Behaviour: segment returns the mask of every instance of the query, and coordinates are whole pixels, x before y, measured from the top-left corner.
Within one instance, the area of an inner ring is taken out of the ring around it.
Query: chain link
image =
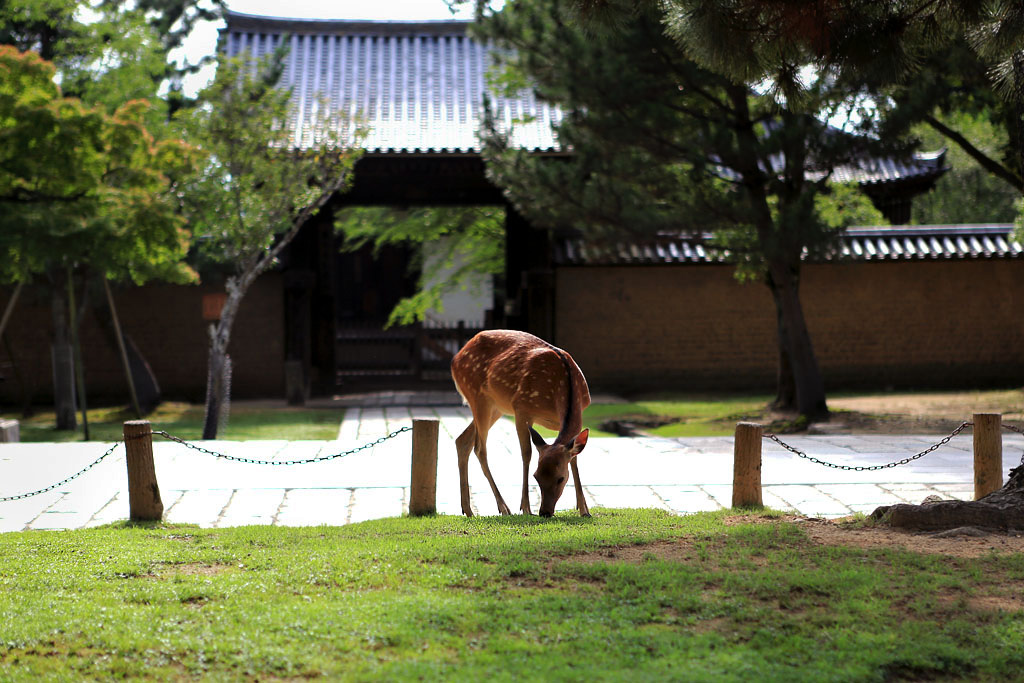
[[[1020,427],[1010,424],[1002,423],[1002,427],[1013,432],[1024,435],[1024,430]],[[1022,458],[1021,456],[1020,466],[1024,466],[1024,452],[1022,452]]]
[[[900,460],[882,465],[864,466],[839,465],[821,460],[817,458],[810,456],[782,441],[779,437],[772,433],[766,433],[762,436],[775,442],[787,450],[813,463],[837,469],[849,471],[875,471],[900,466],[923,457],[945,445],[962,431],[969,426],[973,426],[972,422],[963,422],[939,442],[916,454]]]
[[[153,431],[152,433],[163,437],[168,440],[178,443],[192,450],[221,459],[250,464],[275,465],[296,465],[317,463],[351,455],[377,446],[405,432],[413,430],[411,426],[405,426],[397,430],[375,440],[350,450],[330,455],[294,460],[263,460],[233,456],[217,452],[189,442],[163,431]]]
[[[97,465],[113,452],[122,442],[116,442],[102,455],[80,471],[56,483],[44,488],[31,492],[5,497],[0,497],[0,503],[5,502],[9,502],[24,499],[48,492],[65,484],[77,478]]]
[[[377,439],[347,451],[324,456],[293,460],[264,460],[227,455],[188,442],[165,431],[158,430],[151,433],[201,453],[226,460],[251,464],[276,465],[280,466],[318,463],[352,455],[379,445],[401,434],[412,430],[411,425],[403,427]],[[973,424],[969,422],[963,422],[947,436],[927,449],[907,458],[882,465],[866,466],[837,465],[808,455],[784,442],[775,433],[765,433],[763,437],[773,441],[788,451],[813,463],[837,469],[851,471],[873,471],[901,466],[925,456],[945,445],[967,427]],[[29,498],[55,489],[79,477],[97,465],[112,453],[123,442],[116,442],[104,453],[91,463],[74,474],[50,486],[30,492],[11,496],[0,497],[0,502],[9,502]],[[1024,435],[1024,429],[1013,425],[1003,424],[1004,428]]]

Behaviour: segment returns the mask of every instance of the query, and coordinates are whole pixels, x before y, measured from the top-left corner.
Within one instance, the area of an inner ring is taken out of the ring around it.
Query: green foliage
[[[834,242],[840,227],[878,216],[864,213],[865,202],[853,203],[850,193],[830,188],[827,171],[860,156],[885,150],[879,141],[831,129],[813,116],[786,109],[769,94],[759,94],[695,64],[679,46],[663,33],[659,12],[637,9],[613,31],[593,34],[573,25],[562,4],[519,0],[480,25],[481,35],[517,51],[501,59],[502,82],[521,83],[518,73],[530,77],[539,97],[558,103],[567,114],[557,129],[560,145],[573,151],[571,158],[554,163],[510,146],[507,131],[491,119],[487,140],[489,171],[520,209],[541,225],[575,229],[594,239],[625,233],[651,238],[661,233],[714,233],[714,243],[749,268],[760,271],[771,260],[793,261],[805,249],[824,249]],[[804,101],[814,100],[815,112],[834,108],[851,94],[821,78],[806,90]]]
[[[0,44],[13,45],[21,51],[35,51],[48,61],[55,61],[66,52],[65,43],[85,40],[88,33],[87,26],[76,17],[81,4],[78,0],[7,0],[0,8]]]
[[[932,150],[949,144],[946,160],[950,169],[937,183],[933,191],[915,198],[912,211],[912,222],[916,224],[1011,223],[1018,217],[1016,205],[1021,193],[1007,182],[993,175],[960,147],[926,124],[920,124],[912,130],[922,141],[922,146]],[[1008,143],[1005,129],[991,120],[991,110],[970,111],[954,110],[947,115],[937,114],[937,118],[969,139],[972,145],[991,158],[998,159],[1007,148]]]
[[[890,679],[995,681],[1015,679],[1024,663],[1024,617],[1019,609],[988,609],[986,599],[1019,604],[1010,587],[1024,579],[1022,557],[1008,553],[953,560],[903,551],[822,545],[801,527],[770,514],[736,521],[730,511],[676,517],[660,511],[595,509],[592,520],[564,514],[547,521],[536,517],[388,519],[342,527],[201,529],[193,526],[124,524],[87,531],[0,533],[0,613],[6,617],[0,676],[11,681],[126,678],[157,680],[205,679],[476,680],[692,680],[699,681],[886,680]]]
[[[1024,49],[1024,5],[1015,0],[966,3],[925,0],[814,2],[811,7],[801,0],[766,3],[755,0],[669,0],[662,4],[668,29],[700,63],[719,72],[748,82],[769,81],[792,102],[805,103],[808,94],[804,75],[809,68],[868,96],[886,122],[886,136],[904,136],[923,121],[945,137],[940,144],[954,144],[978,164],[969,166],[952,157],[954,172],[946,177],[915,221],[936,223],[999,220],[1006,216],[1010,193],[984,178],[986,172],[1020,192],[1024,187],[1021,163],[1024,156],[1024,72],[1020,62]],[[578,4],[611,4],[613,0],[577,0]],[[998,132],[995,146],[987,127],[993,126]],[[982,217],[963,215],[975,207]]]
[[[878,226],[887,225],[888,221],[865,194],[853,183],[833,183],[828,186],[827,191],[815,196],[816,212],[824,224],[834,229],[840,229],[856,226]]]
[[[475,207],[421,207],[402,210],[372,207],[348,208],[338,215],[336,227],[345,237],[344,250],[355,251],[370,243],[376,251],[387,245],[415,245],[417,257],[411,265],[419,271],[419,292],[399,302],[389,316],[388,325],[407,324],[423,320],[431,310],[440,312],[443,294],[468,286],[467,280],[482,275],[502,273],[504,265],[504,210],[500,207]]]
[[[310,118],[310,138],[301,150],[289,123],[294,115],[288,90],[277,87],[283,54],[252,63],[237,59],[224,60],[219,66],[215,80],[200,93],[201,106],[180,112],[176,119],[188,141],[201,151],[205,160],[198,173],[188,178],[184,193],[184,205],[204,256],[232,265],[236,273],[254,277],[272,265],[278,251],[303,222],[319,210],[319,204],[347,182],[357,155],[348,147],[357,131],[353,125],[324,106],[320,115]]]
[[[138,283],[154,278],[183,282],[195,276],[182,262],[189,243],[177,207],[175,178],[187,169],[194,159],[193,151],[178,140],[155,141],[143,124],[149,106],[143,101],[128,101],[109,116],[101,106],[90,107],[75,99],[65,98],[53,81],[54,67],[32,53],[21,53],[9,46],[0,46],[0,205],[0,250],[5,256],[0,275],[6,281],[31,279],[31,275],[81,264],[112,279],[129,279]]]
[[[154,98],[159,86],[166,82],[170,87],[167,97],[174,100],[173,107],[181,106],[180,79],[184,74],[194,72],[210,58],[204,58],[197,64],[184,63],[179,67],[168,60],[170,51],[179,47],[198,22],[219,20],[224,7],[223,0],[71,0],[8,0],[0,5],[0,44],[14,45],[22,51],[32,50],[56,64],[65,93],[82,99],[91,104],[105,103],[110,113],[126,100],[143,97]],[[155,107],[150,127],[166,113],[161,107]]]
[[[336,438],[343,411],[284,407],[271,408],[249,405],[244,402],[234,402],[231,407],[231,420],[220,436],[225,439],[235,441],[262,440],[332,440]],[[155,428],[184,439],[197,439],[201,438],[204,414],[202,406],[173,402],[163,402],[145,417]],[[20,421],[20,437],[23,442],[61,442],[82,441],[81,433],[57,429],[54,411],[39,410],[30,417],[14,414],[3,415]],[[129,405],[103,408],[89,408],[90,441],[110,442],[123,440],[123,422],[138,418]]]

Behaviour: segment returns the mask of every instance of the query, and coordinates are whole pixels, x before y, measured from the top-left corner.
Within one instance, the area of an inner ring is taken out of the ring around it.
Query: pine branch
[[[960,133],[941,122],[933,116],[929,115],[924,117],[924,121],[937,131],[954,142],[986,170],[1010,184],[1019,191],[1024,191],[1024,183],[1021,178],[1011,170],[986,154],[975,146]]]

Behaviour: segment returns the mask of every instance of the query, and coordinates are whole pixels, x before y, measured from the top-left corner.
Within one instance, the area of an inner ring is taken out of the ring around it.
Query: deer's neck
[[[574,439],[582,431],[582,418],[578,403],[578,389],[575,385],[573,368],[571,362],[566,354],[559,349],[552,347],[561,360],[567,375],[567,390],[566,403],[559,433],[555,441],[557,443],[566,443]]]

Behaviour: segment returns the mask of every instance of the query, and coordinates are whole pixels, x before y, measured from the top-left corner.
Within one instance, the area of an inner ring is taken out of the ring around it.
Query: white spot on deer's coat
[[[539,391],[533,391],[530,396],[532,397],[536,397],[539,395]]]

